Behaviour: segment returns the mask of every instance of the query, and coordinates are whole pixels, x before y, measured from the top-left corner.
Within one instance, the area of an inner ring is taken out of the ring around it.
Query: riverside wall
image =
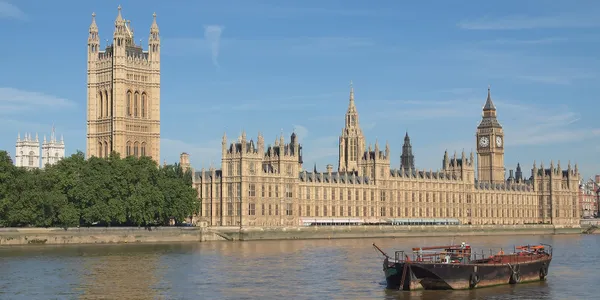
[[[332,226],[290,227],[250,227],[246,228],[232,227],[153,227],[149,229],[133,227],[112,227],[70,228],[66,229],[60,228],[0,228],[0,246],[11,245],[52,245],[75,244],[116,244],[139,243],[169,243],[192,242],[227,241],[280,240],[312,239],[371,238],[408,237],[470,236],[509,235],[540,235],[563,234],[581,234],[584,229],[579,226],[529,225],[469,225],[441,226]]]

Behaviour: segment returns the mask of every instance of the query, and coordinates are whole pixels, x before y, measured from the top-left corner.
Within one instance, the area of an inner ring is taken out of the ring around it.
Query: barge
[[[477,253],[472,250],[471,246],[464,242],[458,245],[420,247],[412,248],[412,258],[403,251],[395,251],[395,256],[391,257],[374,244],[372,245],[384,256],[383,269],[386,279],[388,289],[401,290],[452,290],[471,289],[508,284],[517,284],[521,283],[546,280],[552,256],[552,247],[546,244],[517,246],[512,253],[505,254],[503,250]]]

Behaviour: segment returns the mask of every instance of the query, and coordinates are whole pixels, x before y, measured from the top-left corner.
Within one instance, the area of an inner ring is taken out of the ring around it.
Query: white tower
[[[34,140],[29,133],[26,133],[24,139],[21,139],[20,134],[18,135],[16,144],[15,161],[15,165],[18,167],[23,167],[29,169],[39,168],[40,164],[40,145],[37,132]]]
[[[49,142],[46,140],[46,136],[44,136],[44,140],[42,146],[42,163],[41,167],[44,168],[48,164],[53,165],[57,163],[57,162],[65,157],[65,147],[64,140],[62,134],[60,141],[57,142],[54,128],[53,126]]]

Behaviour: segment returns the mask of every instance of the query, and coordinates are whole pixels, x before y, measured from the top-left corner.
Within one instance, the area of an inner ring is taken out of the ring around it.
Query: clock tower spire
[[[504,154],[504,136],[503,129],[497,118],[496,108],[492,100],[490,88],[488,85],[488,92],[486,101],[483,108],[482,119],[477,128],[476,136],[477,150],[477,177],[479,182],[501,183],[505,182]]]

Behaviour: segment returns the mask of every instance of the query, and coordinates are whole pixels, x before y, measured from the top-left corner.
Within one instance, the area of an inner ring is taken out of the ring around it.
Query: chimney
[[[333,165],[329,164],[326,166],[327,173],[332,173],[333,171]]]

